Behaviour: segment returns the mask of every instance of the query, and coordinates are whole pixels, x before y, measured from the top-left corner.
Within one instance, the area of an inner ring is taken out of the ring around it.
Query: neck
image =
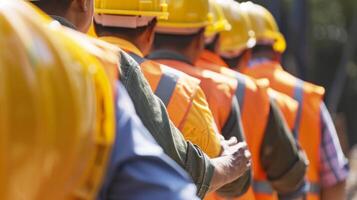
[[[258,52],[253,52],[252,59],[259,59],[263,58],[275,61],[280,61],[280,56],[281,58],[280,54],[273,51],[260,51]]]
[[[186,47],[188,48],[179,49],[174,47],[176,46],[168,44],[164,46],[163,46],[160,48],[154,50],[167,50],[172,51],[181,55],[186,58],[186,59],[190,64],[194,64],[197,59],[198,59],[199,53],[201,53],[202,52],[195,50],[197,49]]]

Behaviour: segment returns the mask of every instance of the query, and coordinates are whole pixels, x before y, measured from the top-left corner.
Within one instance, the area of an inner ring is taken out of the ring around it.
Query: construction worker
[[[94,17],[95,34],[102,40],[118,46],[127,52],[139,63],[142,70],[152,89],[155,93],[164,103],[167,108],[170,118],[183,134],[185,139],[197,145],[209,156],[213,158],[219,156],[221,152],[221,146],[217,128],[205,97],[202,90],[199,85],[199,80],[174,69],[143,58],[148,54],[152,44],[156,22],[156,17],[167,17],[168,13],[159,8],[167,5],[163,2],[159,3],[152,2],[153,6],[149,6],[150,10],[142,10],[140,6],[140,1],[133,0],[129,2],[125,0],[98,0],[95,4],[95,19]],[[142,21],[142,23],[137,22]]]
[[[107,166],[115,169],[112,174],[113,180],[120,179],[121,184],[110,184],[121,190],[121,196],[130,199],[141,199],[142,195],[132,191],[140,189],[145,192],[145,197],[151,199],[195,199],[195,188],[184,171],[166,156],[135,115],[129,98],[122,86],[118,83],[117,92],[118,96],[115,107],[109,81],[99,61],[88,53],[72,39],[48,27],[49,18],[41,14],[31,6],[20,0],[0,1],[0,47],[8,51],[0,51],[0,80],[1,84],[0,97],[0,149],[1,199],[25,199],[29,200],[42,199],[95,199]],[[159,172],[160,177],[152,173]]]
[[[286,45],[284,37],[279,31],[278,27],[272,15],[264,7],[251,3],[243,3],[241,8],[242,12],[246,12],[251,24],[251,29],[243,30],[241,36],[245,37],[249,33],[254,33],[258,41],[251,52],[249,49],[243,49],[238,57],[240,57],[240,64],[232,62],[230,67],[235,68],[248,75],[257,78],[268,78],[273,89],[285,93],[299,102],[299,109],[293,131],[295,137],[299,142],[306,153],[310,163],[308,168],[307,179],[309,186],[307,195],[307,199],[344,199],[344,187],[346,178],[348,173],[347,166],[347,162],[343,154],[330,116],[323,102],[324,89],[323,88],[301,80],[284,71],[280,63],[280,58],[285,49]],[[249,59],[252,52],[252,60]],[[228,59],[232,61],[235,59]]]
[[[192,1],[185,0],[181,1],[168,1],[168,11],[170,14],[168,20],[159,19],[158,25],[156,29],[155,44],[154,51],[149,55],[149,59],[157,60],[158,62],[172,67],[197,78],[201,80],[201,86],[207,98],[209,106],[212,112],[219,129],[224,137],[228,138],[235,135],[240,141],[244,140],[242,136],[239,108],[237,100],[233,94],[234,93],[232,85],[237,85],[234,79],[229,80],[225,77],[217,73],[207,71],[207,73],[193,66],[194,63],[202,49],[204,44],[201,40],[203,39],[203,34],[205,27],[209,22],[209,5],[207,0]],[[226,196],[238,196],[246,191],[250,182],[250,173],[248,170],[244,176],[225,188],[218,191]],[[230,80],[229,84],[225,83]],[[237,187],[233,190],[230,188]],[[232,192],[227,191],[232,190]]]
[[[236,95],[239,101],[243,125],[249,149],[252,153],[253,163],[253,187],[239,199],[278,199],[278,195],[282,198],[287,198],[303,196],[304,180],[307,162],[302,152],[300,152],[288,127],[291,127],[295,119],[297,108],[297,102],[286,95],[281,94],[268,88],[266,84],[261,81],[255,81],[247,76],[226,67],[227,65],[216,52],[220,49],[224,49],[230,47],[236,47],[248,45],[248,41],[254,44],[254,37],[246,41],[236,40],[236,35],[239,35],[240,28],[245,17],[239,9],[239,4],[234,1],[218,1],[210,0],[214,23],[206,29],[206,33],[207,49],[204,50],[196,64],[200,68],[214,71],[230,77],[236,77],[238,84]],[[271,192],[271,194],[260,195],[258,191],[262,189],[273,191],[274,189],[278,194]],[[286,122],[279,109],[280,107],[286,117]],[[215,31],[214,27],[219,27]],[[224,42],[219,42],[221,38]],[[275,145],[271,145],[273,141]],[[220,199],[216,195],[216,199]]]
[[[227,147],[223,156],[217,158],[211,159],[199,148],[190,142],[183,139],[181,132],[174,127],[169,118],[164,105],[152,92],[138,65],[132,58],[122,51],[120,51],[118,57],[120,58],[119,63],[119,78],[123,84],[132,100],[137,113],[144,125],[162,148],[166,154],[187,171],[193,180],[197,187],[197,195],[202,198],[208,191],[213,191],[237,179],[246,169],[249,162],[249,154],[246,153],[246,147],[242,144],[235,141],[229,141]],[[86,33],[93,16],[91,15],[93,6],[93,1],[65,1],[47,0],[45,1],[33,1],[33,3],[55,19],[59,19],[59,22],[69,27],[75,28],[80,26],[83,27],[82,32]]]

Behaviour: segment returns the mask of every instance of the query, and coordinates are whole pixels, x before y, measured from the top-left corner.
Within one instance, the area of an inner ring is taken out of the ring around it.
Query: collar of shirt
[[[180,61],[186,63],[190,65],[192,65],[192,63],[183,55],[174,51],[165,49],[161,49],[163,50],[156,50],[149,54],[148,58],[154,60],[160,59],[167,60],[175,60]]]
[[[261,66],[265,66],[265,69],[268,65],[271,69],[272,67],[272,70],[277,69],[281,69],[281,70],[283,69],[280,63],[269,59],[267,58],[253,58],[255,59],[251,59],[248,63],[247,68],[255,68]],[[271,64],[272,63],[274,64]]]
[[[107,42],[115,45],[121,48],[125,51],[130,52],[136,54],[141,57],[144,57],[143,53],[132,43],[126,40],[122,39],[118,37],[115,37],[107,36],[105,37],[100,37],[100,39]]]
[[[51,15],[52,18],[57,21],[62,25],[72,29],[77,30],[77,27],[75,25],[65,18],[60,16],[55,15]]]

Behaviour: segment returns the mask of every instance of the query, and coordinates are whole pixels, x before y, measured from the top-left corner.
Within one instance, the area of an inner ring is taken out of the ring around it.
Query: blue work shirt
[[[185,199],[193,200],[198,199],[196,196],[196,188],[186,173],[172,160],[164,153],[162,149],[155,141],[140,121],[136,114],[130,98],[122,85],[118,82],[118,97],[116,103],[116,138],[103,186],[97,199],[100,200],[116,200],[123,199],[134,200],[149,199],[157,200],[164,199],[177,200]]]

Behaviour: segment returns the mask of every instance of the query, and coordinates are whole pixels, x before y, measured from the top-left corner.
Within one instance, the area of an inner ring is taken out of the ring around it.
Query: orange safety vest
[[[202,70],[182,61],[166,59],[160,59],[155,61],[172,67],[198,79],[202,81],[200,85],[206,96],[209,107],[213,114],[216,123],[221,132],[223,128],[228,119],[229,115],[231,112],[232,98],[234,98],[234,94],[237,84],[234,79],[228,79],[220,74],[209,71]]]
[[[309,187],[307,198],[309,200],[316,200],[320,199],[320,145],[321,141],[320,112],[320,108],[324,93],[324,88],[303,81],[293,76],[285,71],[278,62],[267,60],[257,61],[253,66],[242,69],[242,72],[250,76],[257,78],[268,78],[270,82],[270,86],[276,90],[286,94],[298,101],[299,105],[298,109],[298,113],[295,121],[295,125],[293,130],[294,136],[299,142],[306,153],[310,163],[308,167],[307,176]]]
[[[151,88],[155,93],[155,95],[159,97],[165,105],[167,109],[170,119],[174,124],[177,128],[181,129],[183,126],[187,115],[190,108],[192,104],[193,99],[196,93],[199,88],[200,81],[197,79],[189,76],[179,71],[152,61],[145,59],[141,52],[132,44],[129,42],[118,38],[110,37],[104,37],[101,39],[113,44],[117,44],[121,48],[127,52],[140,66],[143,73],[145,77],[148,81]]]
[[[148,81],[150,85],[156,96],[160,98],[167,108],[170,118],[175,125],[181,130],[182,128],[196,92],[199,88],[200,81],[196,78],[190,77],[183,73],[179,71],[164,65],[143,58],[133,53],[129,53],[139,64],[145,77]]]
[[[200,55],[198,60],[197,60],[195,64],[196,66],[200,66],[202,64],[208,65],[212,65],[224,67],[228,67],[228,65],[222,60],[220,56],[219,56],[215,53],[209,50],[205,49]]]
[[[217,65],[221,62],[213,62],[221,59],[215,54],[210,52],[210,56],[209,57],[201,55],[199,60],[195,64],[201,68],[214,71],[230,77],[234,77],[238,80],[238,85],[236,93],[240,106],[244,130],[249,149],[252,155],[253,177],[254,177],[253,186],[242,196],[236,199],[244,199],[248,200],[255,199],[279,199],[267,180],[266,174],[260,163],[260,147],[263,139],[270,110],[270,105],[269,96],[275,99],[279,107],[282,108],[283,113],[288,122],[289,126],[292,127],[297,113],[297,102],[269,88],[268,90],[268,81],[254,81],[249,77],[227,68]],[[215,194],[210,194],[206,200],[210,199],[223,199]]]

